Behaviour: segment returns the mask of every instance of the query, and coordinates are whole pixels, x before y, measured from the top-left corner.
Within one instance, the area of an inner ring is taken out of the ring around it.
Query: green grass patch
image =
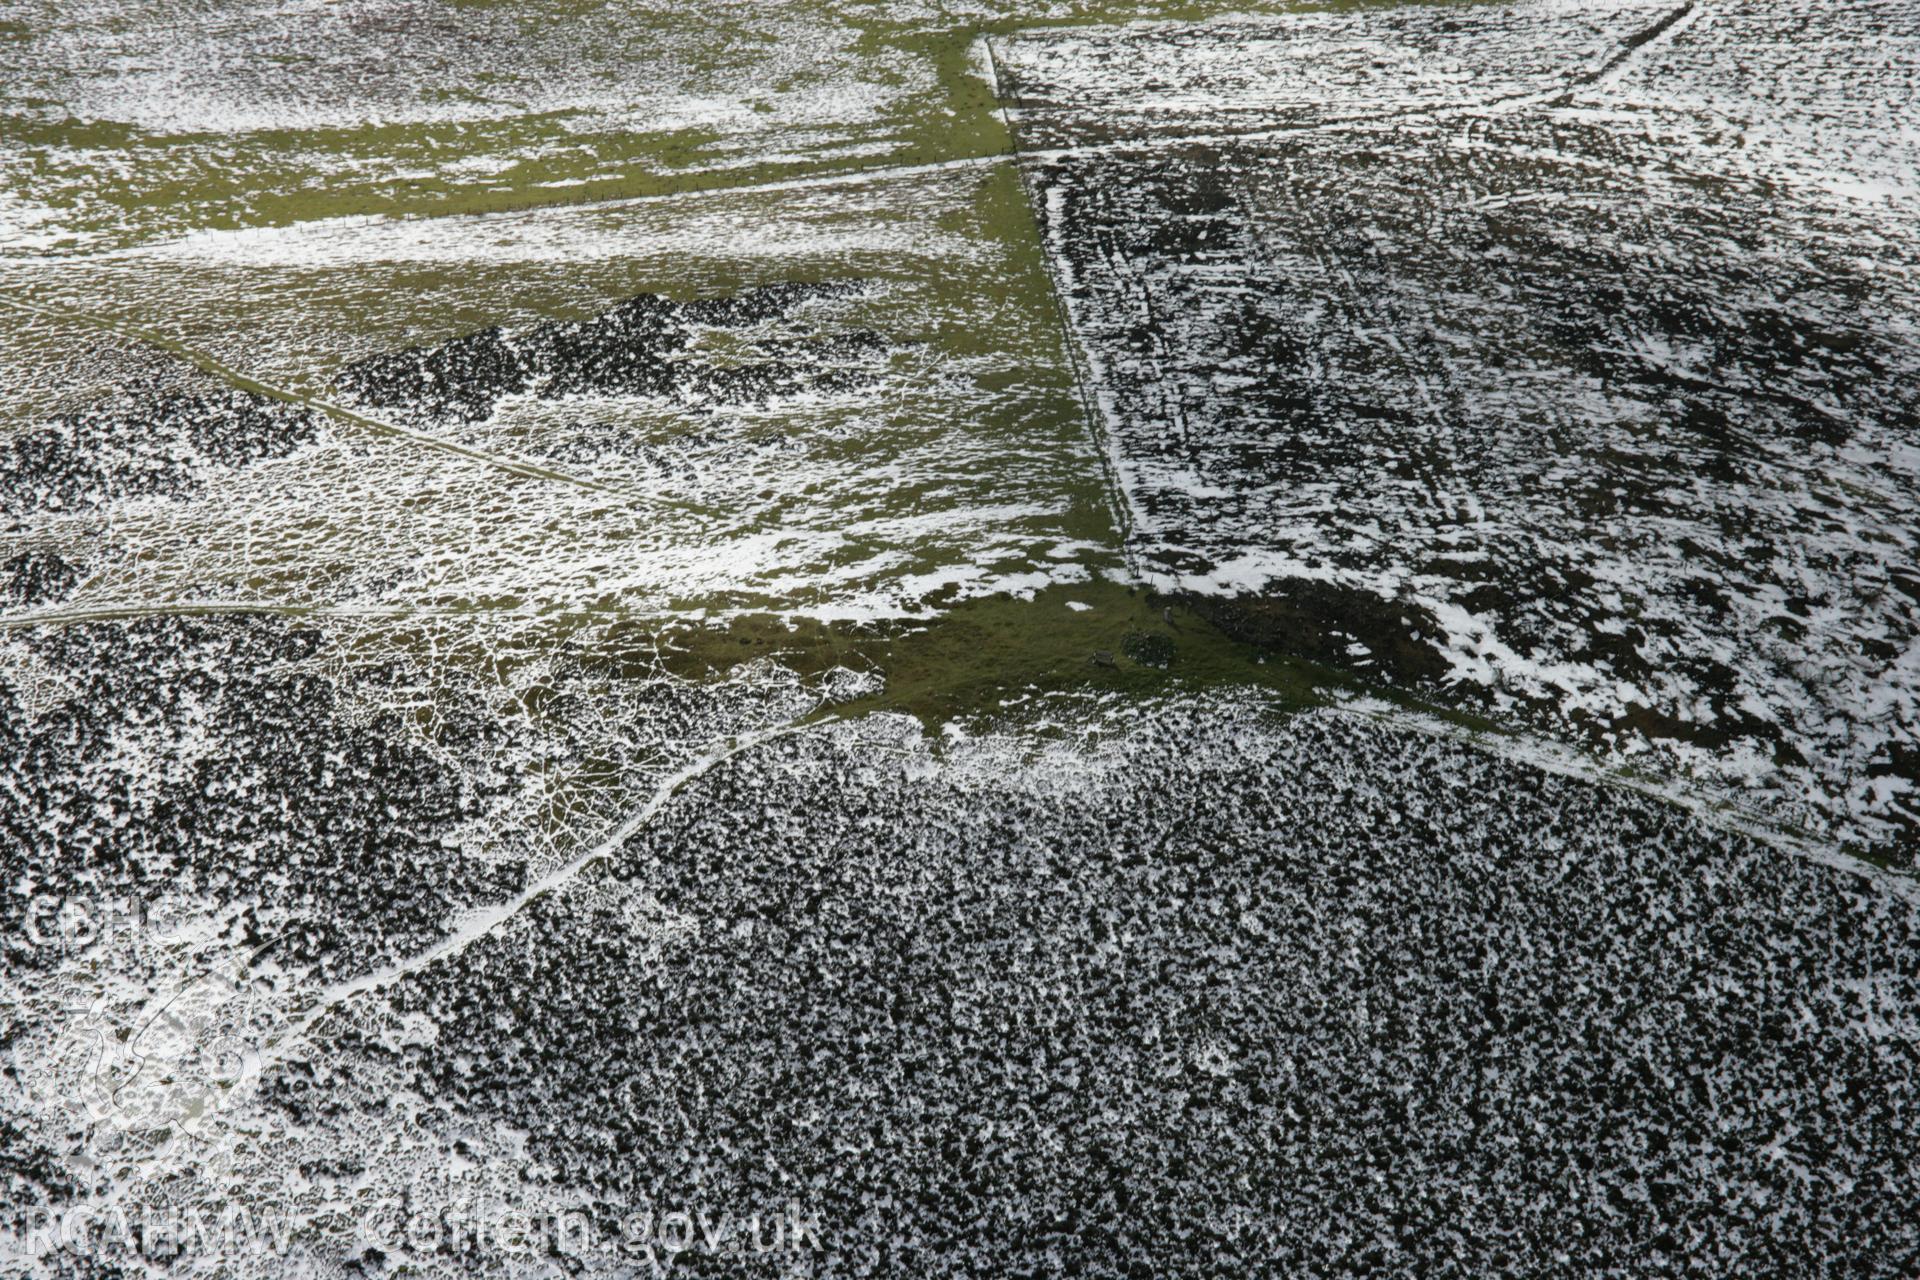
[[[687,678],[715,679],[750,661],[769,660],[810,675],[838,667],[878,673],[886,680],[883,692],[826,710],[822,716],[853,716],[882,711],[911,714],[927,725],[1000,718],[1034,695],[1070,692],[1146,697],[1216,687],[1257,685],[1294,708],[1326,704],[1334,691],[1358,688],[1349,676],[1302,660],[1267,654],[1234,642],[1196,615],[1141,588],[1100,580],[1052,586],[1025,598],[1002,594],[959,601],[932,619],[871,624],[827,623],[768,615],[743,615],[709,628],[676,631],[662,640],[668,670]]]

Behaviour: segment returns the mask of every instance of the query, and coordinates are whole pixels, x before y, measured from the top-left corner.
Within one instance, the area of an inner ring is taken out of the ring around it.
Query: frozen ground
[[[862,619],[924,612],[930,601],[1087,577],[1118,565],[1094,441],[1077,403],[1021,191],[1008,164],[659,202],[400,223],[332,222],[201,237],[72,262],[0,264],[0,357],[10,371],[18,431],[0,443],[0,511],[19,550],[74,565],[71,589],[29,603],[60,615],[217,603],[334,609],[676,612],[756,609]],[[173,386],[170,419],[214,399],[233,422],[198,430],[255,441],[208,452],[189,426],[147,433],[132,459],[112,423],[150,418],[154,381]],[[179,352],[213,361],[262,395],[317,398],[322,405],[227,406],[229,380],[193,373]],[[113,477],[79,475],[76,452],[114,470]],[[143,349],[142,335],[169,345],[171,359]],[[95,387],[104,349],[116,378]]]
[[[1910,860],[1920,707],[1920,579],[1915,579],[1920,417],[1920,18],[1911,6],[1753,3],[1392,9],[1284,20],[1025,36],[995,44],[1050,246],[1134,519],[1128,548],[1150,581],[1222,599],[1221,617],[1244,633],[1573,732],[1604,750],[1716,781],[1797,823]]]
[[[873,56],[878,45],[925,12],[866,20],[831,3],[777,2],[694,11],[671,5],[415,3],[404,0],[208,4],[28,3],[10,5],[0,36],[0,73],[10,85],[0,170],[24,187],[0,245],[39,251],[82,245],[122,244],[199,227],[256,225],[359,209],[451,209],[623,193],[694,175],[856,165],[913,149],[923,117],[947,108],[947,92],[929,62]]]
[[[1910,876],[1850,856],[1901,853],[1915,759],[1915,19],[1900,7],[1769,4],[1340,6],[1296,15],[1106,4],[849,6],[827,0],[696,9],[353,3],[13,6],[0,21],[0,1274],[33,1276],[1335,1274],[1912,1274],[1920,1264],[1920,904]]]
[[[1066,1256],[1098,1271],[1446,1274],[1794,1270],[1810,1259],[1851,1274],[1901,1274],[1920,1252],[1912,1191],[1920,908],[1907,884],[1713,830],[1665,803],[1487,754],[1432,730],[1342,710],[1276,717],[1245,694],[1101,711],[1081,699],[1053,704],[1054,746],[999,732],[935,750],[914,722],[884,716],[790,732],[706,758],[665,805],[533,896],[505,823],[530,746],[511,718],[477,738],[451,713],[429,747],[381,722],[343,733],[349,683],[292,731],[265,672],[208,701],[189,746],[180,706],[135,713],[173,777],[40,765],[29,794],[70,816],[64,857],[31,866],[33,905],[88,903],[90,917],[43,911],[10,943],[14,1066],[23,1085],[6,1188],[14,1203],[84,1208],[173,1206],[285,1224],[297,1265],[438,1274],[649,1274],[660,1243],[635,1213],[775,1218],[797,1204],[817,1232],[764,1255],[704,1237],[677,1264],[700,1274],[981,1274],[1051,1270]],[[301,664],[314,639],[275,624],[227,624],[161,637],[102,623],[65,630],[46,667],[113,674],[124,705],[143,709],[209,649],[230,669]],[[331,829],[227,821],[104,859],[99,835],[181,804],[246,804],[269,757],[287,795]],[[815,693],[762,677],[752,710],[696,723],[704,735],[738,731]],[[136,931],[106,905],[158,892],[138,939],[105,965],[96,940]],[[451,901],[512,903],[432,946],[431,922]],[[37,735],[115,734],[69,706],[41,712]],[[368,772],[412,780],[382,821],[354,780]],[[365,900],[372,868],[391,865],[420,890]],[[622,721],[654,730],[674,705],[665,689]],[[155,638],[184,656],[132,671]]]

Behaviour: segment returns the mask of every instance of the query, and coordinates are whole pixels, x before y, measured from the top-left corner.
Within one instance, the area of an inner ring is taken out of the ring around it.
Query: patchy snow
[[[1915,12],[1784,0],[1428,6],[1030,31],[966,49],[966,66],[1010,103],[1025,157],[921,161],[885,171],[508,214],[257,226],[245,199],[129,212],[156,172],[144,130],[221,129],[170,146],[167,173],[232,171],[262,129],[314,144],[304,182],[437,178],[565,192],[601,163],[527,180],[515,167],[665,129],[696,131],[704,170],[889,154],[930,63],[856,47],[861,16],[809,3],[654,11],[286,0],[167,8],[28,0],[0,22],[0,67],[21,133],[0,151],[0,731],[0,1273],[218,1276],[1107,1273],[1352,1274],[1889,1273],[1920,1251],[1911,1175],[1920,1159],[1920,889],[1849,855],[1915,816],[1920,637]],[[1246,687],[1200,691],[1137,647],[1087,691],[1020,686],[940,724],[853,710],[885,695],[885,672],[748,657],[746,628],[926,616],[968,597],[1090,594],[1100,578],[1173,590],[1229,631],[1546,731],[1497,733],[1324,686],[1309,710]],[[966,1],[887,8],[941,38],[1010,10]],[[1027,195],[1070,323],[1070,353],[1031,242]],[[242,1215],[242,1239],[180,1235]],[[405,141],[335,146],[361,125]]]
[[[14,364],[16,385],[55,397],[94,371],[87,316],[117,313],[157,338],[216,353],[233,373],[324,404],[320,413],[252,405],[228,424],[143,434],[124,394],[48,420],[32,414],[13,451],[0,439],[0,565],[17,553],[58,557],[74,580],[14,604],[13,614],[63,616],[188,602],[385,610],[481,608],[534,614],[594,607],[660,617],[689,606],[867,620],[925,615],[931,592],[957,585],[958,597],[1078,580],[1116,562],[1100,511],[1087,424],[1045,381],[1063,376],[1058,326],[1035,268],[1017,298],[1003,291],[1011,248],[965,220],[985,190],[1018,191],[1006,165],[938,165],[866,179],[499,216],[410,221],[354,220],[203,235],[81,262],[14,264],[0,278],[33,300],[16,333],[45,323],[67,338],[68,361]],[[634,280],[697,281],[705,274],[768,284],[706,289],[692,302],[635,288]],[[195,432],[243,440],[244,467],[208,470]],[[224,404],[217,380],[202,378],[168,404]],[[56,478],[36,441],[51,432],[63,442]],[[253,418],[287,415],[300,432],[264,432]],[[179,457],[154,455],[174,435],[193,446]],[[952,349],[990,329],[995,349]],[[778,283],[798,276],[830,283],[811,292]],[[556,293],[579,320],[552,321]]]
[[[1132,560],[1152,582],[1214,596],[1375,601],[1443,665],[1405,649],[1385,670],[1495,709],[1555,723],[1622,757],[1654,754],[1701,778],[1750,790],[1787,820],[1881,846],[1920,820],[1911,795],[1920,717],[1911,653],[1920,631],[1913,422],[1920,419],[1920,209],[1912,119],[1920,118],[1920,31],[1912,6],[1729,1],[1691,6],[1408,8],[1186,27],[1030,34],[1000,48],[1055,267],[1092,379],[1130,511]]]
[[[30,1091],[0,1098],[23,1160],[6,1175],[12,1203],[103,1212],[114,1203],[226,1213],[237,1191],[283,1232],[223,1246],[224,1265],[343,1274],[372,1255],[433,1275],[516,1274],[526,1249],[501,1222],[578,1214],[564,1250],[592,1273],[645,1264],[634,1213],[800,1211],[819,1228],[798,1247],[817,1271],[854,1271],[883,1254],[927,1269],[969,1258],[1023,1270],[1055,1248],[1052,1234],[952,1239],[952,1204],[984,1231],[1042,1196],[1071,1198],[1088,1221],[1074,1245],[1089,1266],[1205,1257],[1223,1268],[1377,1263],[1399,1269],[1644,1265],[1655,1254],[1741,1271],[1792,1232],[1796,1250],[1850,1270],[1912,1241],[1899,1174],[1913,1156],[1910,1130],[1920,901],[1895,877],[1795,855],[1642,796],[1364,708],[1277,716],[1241,694],[1158,703],[1055,697],[1025,727],[949,726],[934,736],[900,716],[744,733],[702,711],[626,799],[628,817],[542,877],[510,880],[431,943],[408,950],[404,899],[367,914],[341,910],[365,882],[349,870],[263,864],[239,885],[195,892],[241,845],[190,851],[137,922],[104,907],[158,890],[160,871],[99,877],[66,860],[32,869],[30,921],[11,935],[10,993],[27,1018],[13,1050]],[[284,644],[286,629],[218,623],[148,667],[130,629],[73,629],[53,656],[84,680],[118,679],[136,698],[189,676],[204,643]],[[214,749],[250,761],[277,730],[269,664],[225,647],[226,670],[257,685]],[[332,711],[299,721],[275,759],[367,763]],[[542,760],[540,743],[597,723],[587,703],[560,698],[507,758]],[[1083,1199],[1072,1171],[1114,1154],[1121,1200]],[[31,1270],[53,1256],[29,1215],[3,1242]],[[91,1255],[157,1274],[162,1263],[97,1232]],[[604,722],[676,731],[670,702]],[[37,773],[13,804],[57,802],[66,782]],[[406,803],[388,834],[416,839],[431,807]],[[462,862],[422,843],[440,892]],[[377,670],[325,664],[340,695]],[[110,774],[82,754],[75,779],[112,793]],[[67,902],[90,905],[97,928],[58,927]],[[447,1227],[478,1218],[480,1239],[449,1246]],[[165,1090],[113,1087],[146,1069]],[[334,627],[307,663],[352,638]],[[141,1058],[110,1050],[128,1025]],[[476,759],[455,739],[442,770]],[[1647,1252],[1678,1221],[1692,1234]],[[143,1016],[171,998],[175,1023]]]

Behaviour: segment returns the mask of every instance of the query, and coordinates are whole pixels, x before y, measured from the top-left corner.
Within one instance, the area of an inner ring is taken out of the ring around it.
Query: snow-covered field
[[[1301,13],[1095,4],[605,6],[224,1],[188,7],[21,3],[0,18],[0,1276],[1911,1275],[1920,1263],[1920,899],[1908,862],[1919,756],[1920,10],[1791,0],[1334,6]]]
[[[1102,710],[1076,698],[1053,704],[1054,746],[999,732],[936,749],[913,722],[887,716],[768,735],[759,727],[826,692],[743,674],[729,715],[674,693],[618,709],[685,785],[570,864],[532,874],[506,820],[541,746],[516,718],[479,716],[431,750],[382,720],[356,725],[345,685],[287,724],[313,637],[274,623],[70,628],[39,654],[48,672],[112,672],[120,716],[54,709],[10,753],[44,763],[29,785],[71,812],[61,856],[35,865],[27,920],[10,922],[16,1202],[67,1215],[14,1245],[47,1269],[69,1236],[112,1257],[117,1208],[137,1223],[185,1213],[258,1225],[225,1274],[406,1265],[421,1274],[646,1274],[675,1257],[650,1224],[677,1213],[737,1223],[741,1234],[697,1239],[682,1262],[754,1274],[1005,1274],[1070,1250],[1086,1267],[1305,1273],[1743,1270],[1766,1258],[1817,1259],[1853,1274],[1890,1274],[1919,1247],[1908,1180],[1920,1021],[1920,903],[1909,884],[1715,830],[1666,803],[1478,751],[1443,732],[1347,710],[1276,716],[1244,694]],[[60,750],[72,733],[146,744],[137,771]],[[816,1233],[755,1253],[743,1224],[795,1212]],[[198,704],[155,705],[212,657],[230,674]],[[408,780],[373,804],[327,775]],[[170,839],[164,816],[190,806],[213,817]],[[436,920],[472,903],[491,905],[437,940]],[[674,731],[728,743],[689,759]],[[121,794],[138,841],[97,797]],[[250,811],[277,793],[300,821]],[[115,904],[148,898],[138,927]]]
[[[860,619],[925,612],[929,600],[1084,578],[1117,564],[1094,440],[1070,388],[1060,332],[1037,259],[1006,240],[1010,214],[1031,231],[1012,168],[1003,164],[665,201],[416,222],[335,222],[216,234],[79,261],[0,264],[0,352],[10,359],[22,429],[0,442],[0,509],[16,516],[17,547],[73,566],[69,589],[17,603],[65,616],[190,602],[362,609],[618,610],[641,616],[748,608]],[[236,409],[223,382],[140,348],[143,333],[215,361],[270,393],[321,400],[323,409],[261,401]],[[154,382],[178,389],[169,416],[238,415],[200,434],[272,436],[274,443],[220,448],[150,428]],[[101,348],[158,368],[120,373],[105,397],[86,394]]]
[[[1784,820],[1891,853],[1914,829],[1920,682],[1920,436],[1920,10],[1904,4],[1834,6],[1758,0],[1694,5],[1419,7],[1268,21],[1025,36],[995,46],[1055,263],[1134,517],[1129,549],[1142,574],[1167,588],[1240,598],[1248,634],[1278,632],[1326,657],[1542,723],[1654,768],[1684,770],[1772,808]]]

